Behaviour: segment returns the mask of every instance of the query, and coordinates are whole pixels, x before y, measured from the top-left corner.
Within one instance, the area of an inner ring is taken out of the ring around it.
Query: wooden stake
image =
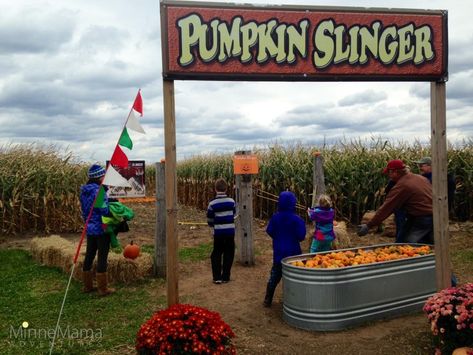
[[[167,262],[167,300],[168,306],[178,303],[178,241],[177,218],[177,206],[176,189],[177,185],[176,168],[176,134],[175,115],[174,82],[171,80],[163,80],[164,125],[165,151],[165,184],[166,216],[166,234],[167,254],[166,258]]]
[[[431,82],[431,138],[432,160],[432,191],[434,235],[436,266],[436,275],[437,289],[440,290],[451,286],[451,277],[449,253],[449,229],[447,176],[446,125],[446,86],[445,82]]]
[[[235,175],[236,189],[236,194],[235,192],[237,206],[236,235],[237,260],[245,266],[252,266],[255,262],[254,258],[253,241],[253,200],[252,175],[248,174],[239,175]],[[234,153],[237,155],[247,155],[251,154],[251,151],[239,151]]]
[[[166,210],[165,187],[165,162],[156,163],[156,223],[155,246],[155,257],[153,271],[155,276],[162,278],[166,278],[166,254],[167,250],[166,245]]]
[[[322,155],[318,152],[314,153],[313,176],[313,185],[312,204],[311,208],[316,206],[320,195],[325,194],[326,189],[325,186],[324,167],[323,169],[324,160]]]

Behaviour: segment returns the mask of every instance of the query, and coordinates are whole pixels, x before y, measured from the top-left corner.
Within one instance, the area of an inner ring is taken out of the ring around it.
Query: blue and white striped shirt
[[[231,236],[235,236],[235,225],[234,221],[236,210],[235,201],[224,193],[217,193],[216,197],[210,202],[207,211],[207,221],[209,226],[213,227],[214,233],[214,237]]]

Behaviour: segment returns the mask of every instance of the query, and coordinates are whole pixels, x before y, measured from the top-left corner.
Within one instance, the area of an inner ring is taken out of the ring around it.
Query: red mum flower
[[[158,311],[147,321],[143,324],[137,334],[136,343],[136,348],[139,354],[236,354],[236,350],[231,340],[236,336],[231,329],[221,318],[219,313],[210,311],[206,309],[191,305],[181,304],[176,304],[167,309]]]

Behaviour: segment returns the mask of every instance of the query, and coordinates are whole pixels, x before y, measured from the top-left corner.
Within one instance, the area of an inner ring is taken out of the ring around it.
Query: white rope
[[[72,264],[71,272],[66,289],[61,307],[57,321],[57,322],[54,333],[49,353],[49,355],[51,355],[53,350],[57,333],[58,330],[61,317],[65,303],[69,288],[71,282],[75,267],[76,263]]]

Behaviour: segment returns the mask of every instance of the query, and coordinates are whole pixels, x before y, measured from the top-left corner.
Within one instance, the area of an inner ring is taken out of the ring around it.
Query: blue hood
[[[278,203],[278,211],[281,212],[294,212],[295,210],[296,202],[296,198],[293,192],[287,191],[285,191],[280,193]]]

